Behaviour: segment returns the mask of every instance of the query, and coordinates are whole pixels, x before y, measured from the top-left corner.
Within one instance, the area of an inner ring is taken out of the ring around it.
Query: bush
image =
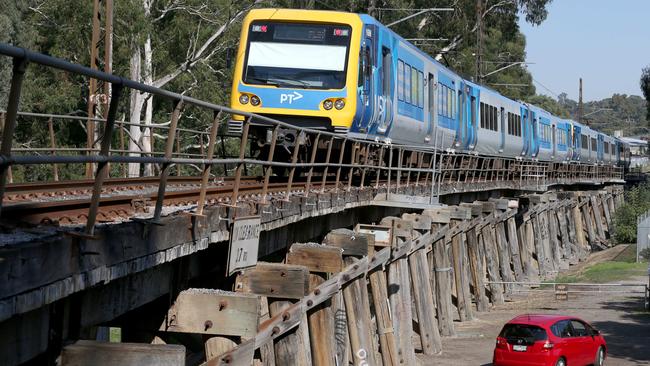
[[[617,210],[614,216],[614,239],[619,243],[635,243],[637,230],[637,217],[650,210],[650,184],[646,183],[634,187],[625,193],[624,205]]]

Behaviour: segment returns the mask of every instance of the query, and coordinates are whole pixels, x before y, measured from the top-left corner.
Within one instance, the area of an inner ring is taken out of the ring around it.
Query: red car
[[[552,315],[521,315],[511,320],[504,326],[496,340],[496,345],[493,357],[493,366],[578,366],[589,365],[602,366],[605,360],[607,347],[604,337],[598,331],[585,321],[575,317]]]

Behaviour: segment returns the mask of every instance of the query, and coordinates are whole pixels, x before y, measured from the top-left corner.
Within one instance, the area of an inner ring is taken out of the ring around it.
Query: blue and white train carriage
[[[538,107],[509,99],[493,90],[464,79],[368,15],[323,11],[284,9],[259,9],[250,11],[244,21],[234,74],[231,98],[231,107],[314,129],[322,129],[365,139],[390,141],[399,144],[435,146],[442,149],[494,156],[514,157],[559,162],[572,161],[591,164],[620,164],[625,155],[622,142],[576,122],[557,117]],[[241,124],[242,118],[234,118],[229,126],[236,130]],[[262,124],[254,128],[265,129]]]

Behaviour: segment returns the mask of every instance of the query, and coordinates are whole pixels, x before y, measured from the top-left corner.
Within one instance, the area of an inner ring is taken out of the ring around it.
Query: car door
[[[574,341],[575,341],[573,329],[570,320],[561,320],[554,324],[551,328],[554,335],[562,339],[555,346],[560,352],[560,354],[566,358],[567,364],[572,365],[580,365],[579,358],[579,351]]]
[[[577,355],[580,359],[579,364],[583,365],[591,364],[595,360],[596,352],[598,346],[595,340],[592,336],[588,325],[581,321],[574,318],[571,322],[572,327],[574,330],[574,335],[576,347],[578,347],[577,351]]]

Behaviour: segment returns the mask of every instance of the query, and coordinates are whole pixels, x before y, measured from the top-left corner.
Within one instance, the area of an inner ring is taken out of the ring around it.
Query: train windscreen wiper
[[[262,82],[266,85],[270,85],[278,87],[281,87],[280,83],[269,80],[271,79],[267,79],[256,77],[252,77],[250,76],[246,78],[245,81],[252,80]]]

